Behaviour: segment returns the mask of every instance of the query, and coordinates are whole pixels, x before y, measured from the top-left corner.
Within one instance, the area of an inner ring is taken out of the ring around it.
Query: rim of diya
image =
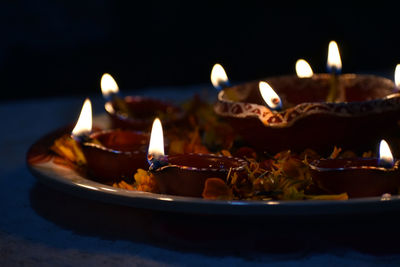
[[[102,143],[100,139],[100,143],[96,143],[92,141],[82,141],[82,145],[91,147],[108,152],[116,154],[122,154],[129,155],[143,153],[147,152],[144,150],[140,150],[140,147],[147,145],[150,135],[139,131],[119,129],[109,129],[95,132],[90,134],[89,138],[93,140],[94,139],[98,140],[99,136],[109,135],[115,133],[126,133],[132,136],[138,137],[142,140],[138,143],[135,143],[135,147],[138,149],[129,149],[128,145],[124,151],[120,149],[124,147],[121,144],[119,149],[118,145],[112,146],[108,146]]]
[[[374,158],[342,158],[338,159],[325,159],[315,160],[309,163],[310,169],[321,172],[333,171],[354,170],[362,170],[360,169],[368,170],[391,171],[399,170],[400,160],[395,160],[393,166],[390,168],[383,167],[378,165],[378,159]],[[318,165],[324,163],[328,164],[334,161],[339,165],[344,167],[324,167]],[[342,162],[347,162],[349,165],[353,161],[358,161],[361,163],[357,166],[345,165],[343,166]],[[363,165],[363,162],[369,163],[373,163],[376,165]],[[400,175],[399,178],[400,180]]]
[[[330,74],[315,74],[309,78],[299,78],[294,75],[287,75],[271,77],[242,84],[226,88],[220,91],[218,95],[218,100],[215,106],[215,110],[218,115],[238,118],[257,117],[264,126],[274,128],[281,128],[288,127],[305,117],[316,114],[328,114],[342,117],[365,116],[370,114],[379,113],[389,110],[393,110],[400,109],[400,93],[396,91],[394,83],[389,79],[375,75],[353,74],[345,74],[339,75],[339,82],[347,89],[360,85],[378,95],[370,98],[366,97],[363,100],[363,95],[356,97],[345,102],[326,102],[325,100],[329,87]],[[283,100],[283,107],[281,111],[275,111],[271,110],[263,103],[256,103],[250,102],[258,96],[262,102],[261,96],[258,92],[258,83],[266,80]],[[318,90],[320,86],[326,86],[325,90],[310,98],[311,101],[296,101],[289,107],[285,107],[285,99],[291,97],[287,94],[296,94],[300,91],[308,88],[305,83],[299,87],[294,83],[299,82],[307,83],[316,82],[313,89],[314,91]],[[291,89],[296,89],[296,91],[290,92],[280,92],[280,84]],[[233,93],[238,97],[237,101],[229,99],[229,93]],[[385,93],[378,92],[384,88]],[[256,89],[256,93],[250,91]]]
[[[189,153],[185,154],[168,155],[167,158],[168,165],[162,166],[154,170],[155,172],[164,170],[164,169],[173,167],[178,168],[183,170],[196,171],[201,171],[226,172],[230,170],[235,172],[243,170],[247,166],[247,162],[243,159],[237,157],[220,155],[213,154],[193,153]],[[187,159],[192,157],[196,157],[200,156],[200,157],[204,158],[220,160],[222,159],[226,161],[226,162],[230,161],[232,162],[233,160],[237,162],[236,167],[228,167],[224,168],[218,167],[194,167],[187,163],[185,164],[170,163],[170,161],[174,162],[175,160],[180,158]]]
[[[129,116],[129,115],[119,111],[115,105],[113,105],[113,101],[107,101],[104,106],[107,113],[111,118],[114,128],[124,128],[136,130],[149,130],[155,117],[158,117],[160,110],[163,114],[167,114],[163,120],[163,124],[166,125],[174,123],[178,121],[184,117],[184,112],[177,106],[171,103],[150,97],[136,96],[125,96],[122,100],[126,103],[129,110],[135,113],[136,117]]]

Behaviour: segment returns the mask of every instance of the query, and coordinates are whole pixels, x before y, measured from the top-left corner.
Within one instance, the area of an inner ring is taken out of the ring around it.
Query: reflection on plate
[[[199,198],[185,197],[150,193],[146,192],[125,190],[98,183],[88,179],[82,176],[73,170],[53,163],[52,161],[44,162],[39,162],[34,163],[28,162],[29,169],[39,181],[52,187],[57,190],[61,190],[79,196],[93,199],[105,202],[142,208],[167,211],[195,213],[200,214],[256,215],[314,215],[363,213],[376,212],[400,209],[400,196],[394,196],[387,198],[376,197],[362,198],[339,201],[316,200],[294,201],[244,201],[208,200]],[[33,145],[28,153],[29,153],[35,148],[36,150],[45,149],[54,138],[54,136],[63,131],[58,131],[46,136]],[[94,124],[103,128],[107,128],[108,124],[107,117],[103,115],[94,118]]]

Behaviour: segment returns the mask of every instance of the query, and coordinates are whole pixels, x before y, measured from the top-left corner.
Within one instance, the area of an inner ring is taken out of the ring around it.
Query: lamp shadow
[[[263,253],[303,255],[311,252],[324,253],[337,249],[350,248],[365,253],[377,255],[384,255],[400,253],[400,247],[391,245],[400,238],[398,214],[394,213],[366,214],[324,216],[231,216],[199,215],[154,211],[110,204],[100,202],[73,196],[53,189],[36,182],[30,193],[30,200],[32,208],[41,216],[62,228],[69,230],[79,235],[96,237],[109,240],[126,240],[148,244],[170,249],[181,251],[215,255],[233,255],[246,257],[246,254]]]

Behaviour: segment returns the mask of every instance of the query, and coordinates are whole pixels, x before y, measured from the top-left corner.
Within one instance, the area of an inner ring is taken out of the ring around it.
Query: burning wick
[[[400,90],[400,64],[397,64],[395,70],[394,76],[395,88],[396,90]]]
[[[151,132],[150,141],[149,145],[147,158],[150,165],[149,170],[155,170],[163,166],[164,166],[168,165],[167,158],[165,155],[164,150],[163,131],[161,122],[159,118],[156,118],[153,123]]]
[[[130,110],[128,107],[126,103],[121,97],[119,92],[119,88],[116,82],[110,74],[106,73],[104,73],[101,78],[101,86],[102,94],[104,98],[107,102],[112,102],[116,107],[118,111],[128,116],[132,114],[130,114]]]
[[[149,169],[150,171],[154,171],[160,168],[169,164],[168,161],[168,157],[166,156],[160,156],[157,158],[153,155],[152,154],[148,154],[147,159],[150,165]]]
[[[338,75],[341,73],[342,65],[341,59],[337,43],[335,41],[331,41],[329,44],[328,50],[327,69],[329,73],[331,73],[330,85],[330,89],[327,98],[327,102],[336,102],[345,100],[345,94],[344,89],[340,86],[339,81]]]
[[[85,141],[89,139],[89,136],[92,130],[92,107],[90,99],[86,98],[82,107],[81,112],[78,119],[76,124],[71,134],[72,138],[76,140],[77,141]]]
[[[227,75],[224,69],[221,65],[217,63],[217,64],[214,65],[211,72],[211,81],[215,89],[216,89],[219,91],[225,88],[225,87],[229,87],[230,85]]]
[[[269,108],[271,110],[276,111],[280,111],[282,107],[282,102],[279,96],[278,95],[267,82],[262,81],[260,82],[259,83],[259,89],[262,97],[265,102]]]
[[[313,72],[311,67],[307,61],[303,59],[298,59],[295,66],[297,76],[300,78],[309,78],[313,76]]]
[[[389,168],[393,168],[394,164],[393,156],[391,152],[390,148],[388,144],[385,140],[381,140],[379,148],[379,151],[378,164],[380,167]]]

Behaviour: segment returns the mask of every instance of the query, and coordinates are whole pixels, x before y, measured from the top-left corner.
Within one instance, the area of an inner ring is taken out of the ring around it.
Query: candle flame
[[[217,64],[214,65],[211,72],[211,81],[213,85],[217,90],[221,90],[223,86],[227,84],[229,81],[226,73],[224,69],[221,65],[217,63]]]
[[[259,89],[263,99],[271,110],[277,110],[281,108],[282,107],[282,103],[280,98],[278,95],[267,82],[262,81],[260,82],[259,83]]]
[[[392,153],[388,144],[385,140],[381,140],[379,148],[379,155],[378,162],[379,166],[388,166],[393,167],[394,162]]]
[[[102,93],[104,98],[108,98],[111,94],[116,94],[119,92],[119,88],[116,82],[113,77],[109,74],[108,73],[104,73],[102,76],[101,81],[101,87]]]
[[[400,88],[400,64],[397,64],[397,65],[395,69],[394,81],[396,86],[396,87]]]
[[[164,156],[164,150],[163,131],[161,122],[159,118],[156,118],[153,123],[151,133],[149,146],[148,150],[148,154],[151,155],[156,158],[162,156]]]
[[[301,78],[308,78],[313,76],[313,71],[311,67],[307,61],[303,59],[298,59],[300,60],[297,60],[295,68],[296,68],[296,72],[298,77]]]
[[[327,66],[329,71],[333,71],[340,72],[342,68],[342,64],[340,55],[337,43],[335,41],[331,41],[329,44],[328,51],[328,55]]]
[[[86,98],[83,105],[77,122],[73,130],[72,131],[72,136],[78,137],[80,136],[89,135],[92,130],[92,107],[90,99]]]

